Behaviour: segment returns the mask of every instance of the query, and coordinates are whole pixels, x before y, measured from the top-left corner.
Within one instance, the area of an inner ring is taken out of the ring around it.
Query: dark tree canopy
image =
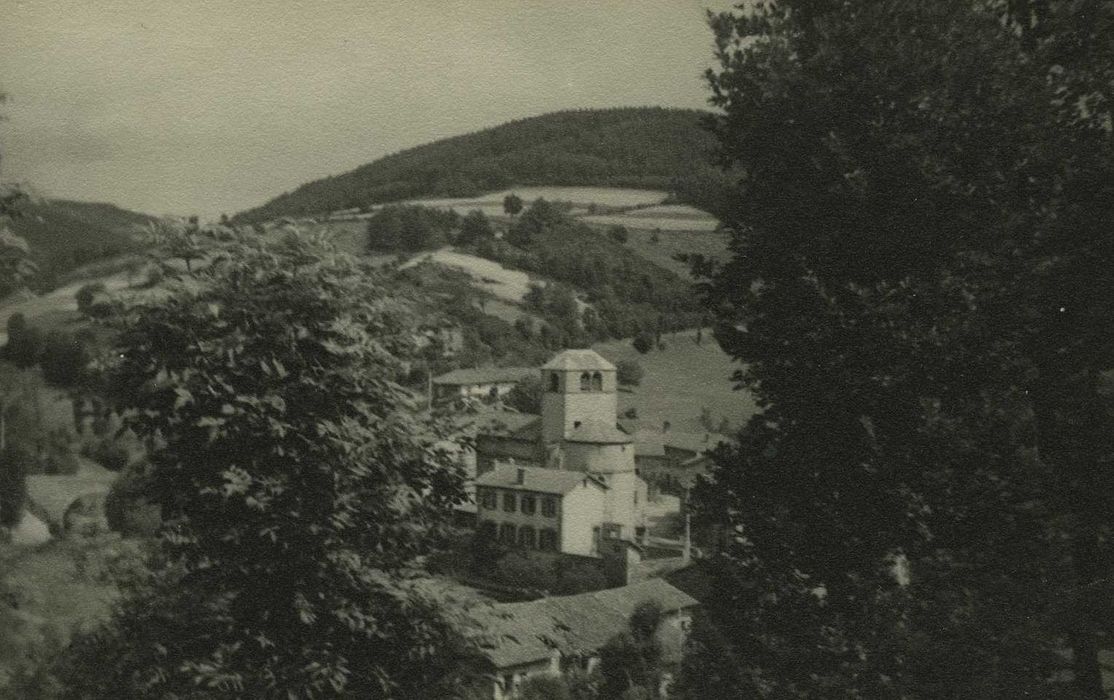
[[[725,534],[712,616],[729,656],[746,669],[736,692],[761,697],[1101,697],[1095,652],[1102,618],[1087,606],[1093,591],[1110,589],[1110,523],[1111,471],[1111,403],[1098,388],[1114,364],[1112,283],[1114,188],[1108,98],[1111,52],[1071,8],[1091,6],[1093,22],[1110,27],[1109,3],[1024,3],[1050,12],[1031,38],[994,7],[955,0],[822,3],[787,1],[712,18],[719,66],[709,74],[723,164],[736,179],[733,194],[717,209],[733,232],[732,259],[715,272],[704,289],[709,306],[720,311],[718,340],[744,366],[735,379],[757,396],[764,410],[744,430],[737,448],[719,449],[712,481],[697,494],[698,510]],[[1055,60],[1074,33],[1089,59]]]

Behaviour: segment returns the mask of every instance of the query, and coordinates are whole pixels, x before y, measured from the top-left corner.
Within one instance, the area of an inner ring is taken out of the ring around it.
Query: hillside
[[[427,197],[468,197],[513,185],[583,185],[669,189],[675,178],[706,166],[712,137],[700,127],[701,111],[656,108],[619,108],[559,112],[512,122],[474,133],[451,138],[392,154],[344,174],[310,182],[259,207],[238,214],[234,219],[239,224],[270,220],[280,217],[313,215],[390,201]]]
[[[9,223],[11,229],[26,240],[42,272],[35,286],[39,288],[52,288],[56,277],[90,262],[134,251],[138,245],[133,235],[154,217],[122,209],[111,204],[42,199],[20,205],[20,215]]]

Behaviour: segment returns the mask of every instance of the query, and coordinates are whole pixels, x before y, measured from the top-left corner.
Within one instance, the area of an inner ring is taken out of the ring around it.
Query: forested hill
[[[90,262],[134,251],[138,246],[135,236],[153,217],[120,208],[110,204],[51,199],[37,199],[19,205],[19,215],[8,224],[13,231],[28,242],[33,257],[39,265],[41,276],[37,286],[47,288],[51,286],[52,277]]]
[[[259,207],[238,214],[233,220],[243,223],[267,220],[283,216],[302,216],[411,198],[437,196],[468,197],[514,185],[584,185],[668,189],[675,177],[689,173],[707,161],[712,138],[699,124],[701,111],[658,108],[618,108],[559,112],[516,121],[471,134],[453,137],[390,155],[349,172],[308,183]]]

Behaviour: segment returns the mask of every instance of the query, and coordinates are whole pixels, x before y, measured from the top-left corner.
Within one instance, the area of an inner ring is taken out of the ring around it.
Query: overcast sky
[[[700,73],[711,63],[712,36],[704,21],[704,8],[727,9],[729,3],[706,0],[550,0],[543,2],[419,0],[333,2],[326,0],[116,1],[0,0],[0,88],[9,93],[8,122],[0,126],[4,180],[24,180],[49,196],[111,202],[144,212],[212,215],[251,207],[309,180],[344,171],[400,149],[524,117],[569,108],[652,105],[699,108],[706,106],[707,92]]]

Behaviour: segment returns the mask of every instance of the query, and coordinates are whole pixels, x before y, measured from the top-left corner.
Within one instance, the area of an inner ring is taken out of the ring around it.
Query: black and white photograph
[[[1114,700],[1114,0],[0,0],[0,700]]]

